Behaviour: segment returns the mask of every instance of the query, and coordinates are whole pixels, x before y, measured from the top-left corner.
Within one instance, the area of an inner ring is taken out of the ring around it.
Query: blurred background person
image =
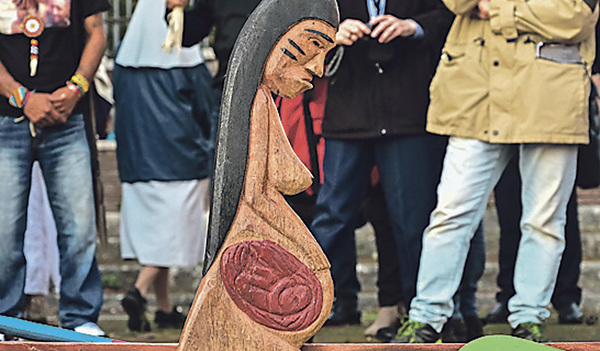
[[[216,103],[211,86],[212,79],[205,65],[199,46],[166,52],[161,47],[168,31],[164,18],[167,0],[142,0],[138,3],[116,58],[114,77],[114,90],[116,111],[115,126],[119,175],[123,184],[120,231],[122,258],[137,259],[142,267],[134,286],[122,300],[122,305],[129,316],[128,327],[134,331],[149,331],[150,325],[145,315],[148,291],[153,286],[156,297],[157,308],[154,320],[159,328],[181,328],[186,317],[172,303],[169,296],[169,268],[176,266],[195,266],[202,260],[206,241],[205,200],[208,187],[209,170],[213,161],[211,132],[216,121],[212,120]]]
[[[3,2],[0,13],[0,91],[6,99],[0,99],[0,153],[3,157],[0,185],[3,199],[0,203],[0,236],[4,239],[0,249],[0,314],[21,318],[26,274],[26,260],[23,252],[24,236],[27,225],[27,203],[31,185],[31,171],[34,161],[38,161],[42,170],[57,231],[57,239],[60,256],[61,294],[59,302],[59,317],[61,327],[95,335],[104,335],[103,331],[96,325],[103,301],[103,290],[95,256],[97,230],[94,215],[94,201],[90,146],[86,137],[86,125],[84,114],[86,107],[86,95],[106,45],[106,36],[102,12],[110,8],[107,0],[73,0],[65,17],[69,17],[69,26],[50,24],[43,26],[38,22],[42,17],[38,0],[14,1],[12,9]],[[23,25],[12,33],[6,23],[20,16],[20,10],[34,16],[28,19],[30,26]]]
[[[54,292],[58,294],[60,284],[59,257],[56,226],[50,206],[46,188],[41,170],[37,160],[32,167],[31,185],[27,213],[27,225],[24,242],[24,252],[26,260],[26,269],[24,319],[41,323],[48,323],[48,316],[46,298],[52,285],[54,288]]]
[[[326,325],[360,324],[361,313],[358,308],[357,295],[360,289],[356,274],[356,253],[354,230],[364,194],[369,185],[371,172],[374,165],[378,168],[395,242],[395,246],[402,284],[402,301],[408,303],[414,295],[423,231],[436,201],[435,191],[439,178],[447,138],[425,133],[425,120],[428,103],[428,86],[436,65],[444,39],[453,17],[441,2],[433,0],[341,0],[339,4],[342,21],[336,39],[343,53],[339,67],[329,80],[328,93],[322,129],[325,140],[325,152],[323,164],[324,181],[318,195],[311,230],[330,260],[335,289],[335,304]]]

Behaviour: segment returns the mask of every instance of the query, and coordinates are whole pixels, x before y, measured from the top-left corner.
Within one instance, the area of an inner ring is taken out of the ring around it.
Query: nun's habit
[[[115,126],[119,175],[123,184],[120,229],[122,258],[136,259],[143,265],[167,267],[176,266],[194,266],[203,259],[206,238],[205,207],[205,196],[208,186],[209,171],[212,167],[214,139],[211,135],[216,123],[216,101],[211,86],[212,78],[204,64],[199,46],[181,49],[179,56],[176,49],[169,53],[164,51],[161,46],[167,32],[167,25],[164,19],[167,0],[139,0],[115,60],[114,87],[116,113]]]

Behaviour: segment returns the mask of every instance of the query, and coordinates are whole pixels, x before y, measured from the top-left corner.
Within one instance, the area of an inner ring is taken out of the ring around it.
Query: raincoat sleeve
[[[545,41],[569,44],[582,42],[593,35],[598,14],[598,0],[491,0],[490,7],[490,25],[493,32],[503,36],[508,40],[515,39],[521,34],[530,33],[540,35]]]

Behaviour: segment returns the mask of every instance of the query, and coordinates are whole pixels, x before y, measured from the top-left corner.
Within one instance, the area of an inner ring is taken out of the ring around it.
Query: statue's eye
[[[312,40],[312,43],[319,48],[322,48],[322,44],[317,40]]]

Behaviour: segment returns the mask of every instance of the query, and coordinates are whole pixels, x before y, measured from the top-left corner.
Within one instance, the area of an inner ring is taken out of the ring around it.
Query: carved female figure
[[[214,180],[209,243],[206,264],[211,265],[200,286],[180,341],[179,350],[296,350],[322,326],[328,316],[333,298],[333,285],[329,271],[329,262],[306,227],[285,201],[282,194],[296,194],[311,185],[311,175],[295,155],[283,131],[272,94],[293,97],[310,88],[313,75],[322,76],[326,52],[335,46],[334,40],[339,19],[337,6],[334,0],[303,1],[299,0],[264,0],[248,20],[238,39],[229,64],[221,111]]]

